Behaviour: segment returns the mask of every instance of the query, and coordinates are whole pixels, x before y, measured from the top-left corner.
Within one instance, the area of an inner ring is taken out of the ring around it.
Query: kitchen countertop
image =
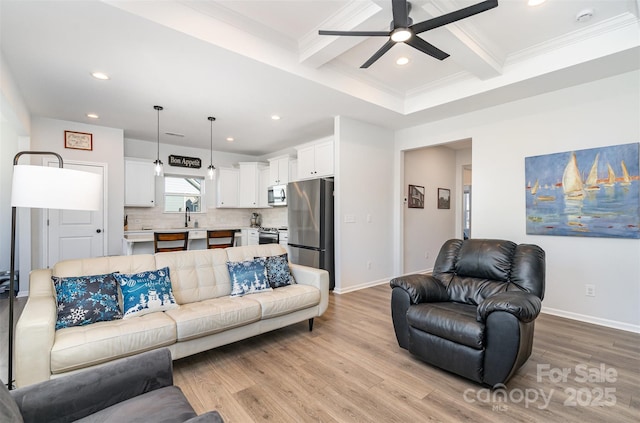
[[[192,228],[194,227],[186,228],[171,228],[145,229],[124,231],[124,238],[125,242],[151,242],[155,239],[153,236],[154,232],[178,232],[189,231],[189,239],[206,239],[206,230],[230,230],[239,231],[243,229],[247,229],[249,227],[230,227],[226,226],[224,227],[218,227]]]

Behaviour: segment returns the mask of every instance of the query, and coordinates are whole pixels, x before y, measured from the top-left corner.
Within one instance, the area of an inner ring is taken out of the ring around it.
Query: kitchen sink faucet
[[[190,208],[187,206],[185,209],[185,228],[189,227],[188,226],[188,222],[190,222]]]

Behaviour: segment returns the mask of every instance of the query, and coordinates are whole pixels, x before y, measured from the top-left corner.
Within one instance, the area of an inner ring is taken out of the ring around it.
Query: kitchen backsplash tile
[[[256,212],[262,214],[262,226],[269,227],[278,227],[287,226],[287,212],[286,207],[281,207],[270,209],[210,209],[205,213],[195,213],[191,214],[191,220],[189,223],[189,227],[193,228],[196,220],[200,228],[228,226],[233,227],[245,227],[249,226],[252,212]],[[125,207],[124,213],[127,217],[128,227],[129,231],[148,229],[174,229],[184,227],[184,213],[164,213],[159,207],[147,208],[139,208]]]

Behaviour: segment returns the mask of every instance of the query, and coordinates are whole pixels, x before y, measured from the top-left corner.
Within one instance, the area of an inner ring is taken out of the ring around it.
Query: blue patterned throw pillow
[[[123,318],[118,304],[117,283],[113,274],[103,274],[77,277],[52,277],[56,294],[57,306],[57,319],[55,327],[56,330],[69,327],[85,325],[101,321],[108,321]]]
[[[227,262],[227,266],[232,284],[231,296],[240,296],[258,292],[271,290],[267,277],[265,264],[266,260],[262,257],[254,260],[239,262]]]
[[[261,257],[266,260],[266,264],[267,278],[269,283],[272,288],[277,288],[296,283],[294,278],[290,271],[287,253],[281,255],[275,256]]]
[[[165,267],[160,269],[151,271],[146,271],[135,274],[116,274],[115,276],[121,288],[123,300],[124,319],[140,316],[154,312],[179,308],[172,293],[169,268]]]

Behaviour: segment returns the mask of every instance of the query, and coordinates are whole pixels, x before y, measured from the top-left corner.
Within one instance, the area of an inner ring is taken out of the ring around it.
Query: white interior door
[[[105,226],[104,195],[102,195],[100,209],[95,211],[61,210],[48,209],[46,215],[47,223],[47,267],[51,267],[60,260],[96,257],[103,256],[105,247]],[[104,165],[98,164],[82,164],[65,162],[64,167],[70,169],[99,174],[103,176],[103,192],[106,192],[106,182]],[[58,166],[57,161],[48,161],[47,166]]]

